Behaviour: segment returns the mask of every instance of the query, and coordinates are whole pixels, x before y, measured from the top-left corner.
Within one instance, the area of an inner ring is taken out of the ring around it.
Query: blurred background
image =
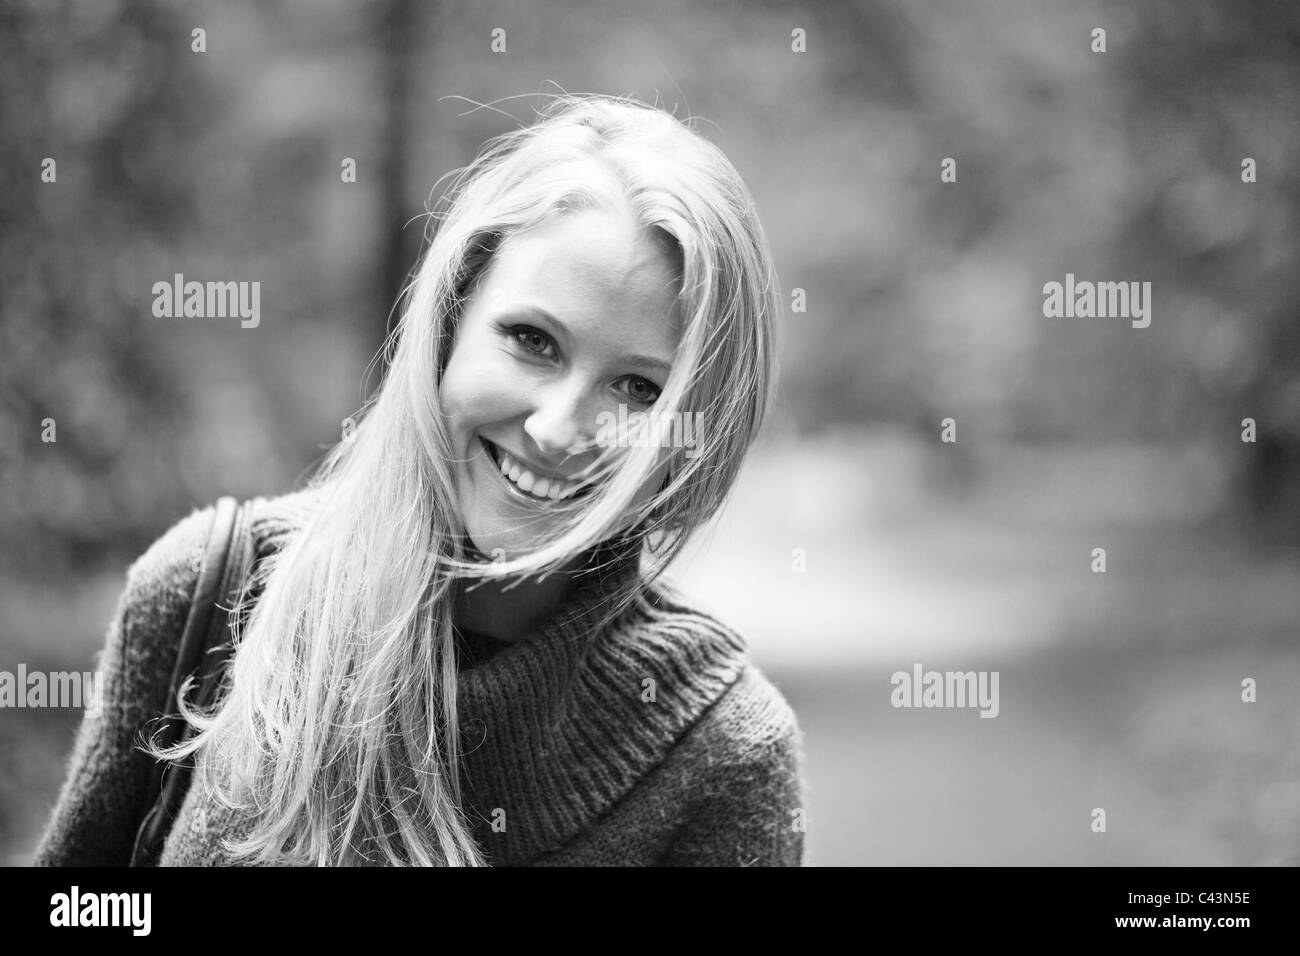
[[[396,295],[418,254],[435,183],[558,91],[632,94],[698,121],[747,178],[772,241],[785,294],[804,289],[807,311],[786,314],[779,405],[728,509],[679,562],[682,585],[749,639],[754,657],[795,708],[807,742],[808,863],[1205,865],[1300,863],[1300,269],[1300,7],[1279,2],[902,2],[687,4],[444,2],[11,2],[0,11],[0,671],[90,669],[131,561],[173,522],[222,494],[278,494],[304,479],[378,378],[364,375],[386,332]],[[0,710],[0,862],[26,863],[52,805],[81,714],[70,710]],[[891,708],[889,675],[918,663],[929,669],[1000,671],[1001,714]],[[151,286],[173,276],[261,281],[261,324],[153,318]],[[1152,323],[1043,317],[1042,285],[1077,278],[1153,283]],[[1107,833],[1091,832],[1092,808],[1107,809]],[[1258,680],[1258,703],[1240,701],[1245,677]],[[340,182],[343,158],[356,159],[357,183]],[[57,160],[57,183],[40,181],[43,158]],[[1092,573],[1093,548],[1107,549],[1107,573]],[[1242,158],[1256,160],[1258,182],[1242,183]],[[957,442],[940,442],[942,419],[956,420]],[[43,419],[57,420],[57,443],[41,442]],[[939,181],[945,157],[956,159],[957,182]],[[806,30],[807,53],[791,52],[793,29]],[[206,30],[206,53],[191,52],[193,28]],[[1257,421],[1257,442],[1241,441],[1245,417]],[[1106,53],[1092,52],[1095,27],[1106,29]],[[505,29],[506,53],[490,49],[495,28]]]

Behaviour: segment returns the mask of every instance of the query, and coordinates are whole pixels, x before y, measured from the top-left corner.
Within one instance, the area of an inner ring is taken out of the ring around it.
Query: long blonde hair
[[[321,501],[311,522],[259,566],[259,595],[242,627],[224,701],[210,713],[181,708],[198,732],[179,746],[149,751],[163,760],[195,755],[198,780],[224,803],[252,815],[248,831],[223,843],[235,859],[268,863],[426,865],[484,865],[462,806],[452,603],[456,588],[473,579],[542,576],[612,540],[630,541],[643,565],[620,609],[639,599],[695,530],[721,507],[771,402],[779,292],[771,254],[750,194],[729,160],[685,121],[631,99],[566,95],[550,100],[533,125],[495,137],[455,178],[431,215],[438,228],[400,300],[401,316],[383,351],[388,370],[350,437],[333,447],[307,486]],[[683,410],[699,421],[693,454],[674,452],[666,485],[626,520],[632,499],[659,461],[654,441],[602,454],[589,474],[601,480],[589,495],[560,504],[558,531],[530,553],[487,565],[467,549],[453,481],[455,463],[438,393],[465,303],[503,239],[563,214],[615,201],[627,203],[641,226],[673,255],[680,280],[677,303],[686,320],[671,373],[655,406],[663,429]]]

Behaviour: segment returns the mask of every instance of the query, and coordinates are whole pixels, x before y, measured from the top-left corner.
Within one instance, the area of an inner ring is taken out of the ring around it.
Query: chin
[[[478,496],[462,514],[468,540],[476,550],[490,560],[498,549],[512,557],[536,549],[545,543],[547,533],[551,531],[551,523],[542,516],[521,514],[511,509],[492,508],[492,503]]]
[[[535,539],[509,533],[475,532],[471,530],[467,536],[473,547],[486,558],[492,559],[495,553],[502,552],[508,557],[514,557],[527,552],[538,546],[540,542]]]

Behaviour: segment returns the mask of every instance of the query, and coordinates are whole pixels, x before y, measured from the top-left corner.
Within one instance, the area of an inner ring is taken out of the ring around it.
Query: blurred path
[[[930,452],[911,445],[840,435],[755,459],[722,522],[677,566],[684,588],[746,634],[754,656],[787,694],[806,732],[810,783],[810,863],[1199,865],[1300,862],[1300,563],[1294,553],[1269,553],[1187,526],[1211,509],[1215,479],[1183,458],[1121,449],[1010,454],[967,496],[953,501],[940,492]],[[890,675],[919,661],[927,669],[1000,671],[1001,715],[981,720],[974,711],[896,710],[889,705]],[[1240,680],[1251,675],[1259,682],[1259,703],[1240,702]],[[1089,557],[1094,546],[1107,548],[1108,573],[1092,574]],[[1108,834],[1090,833],[1091,808],[1108,810]],[[792,571],[794,548],[805,550],[806,572]]]

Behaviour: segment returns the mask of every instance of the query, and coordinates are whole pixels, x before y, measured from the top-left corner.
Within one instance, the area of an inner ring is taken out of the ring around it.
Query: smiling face
[[[624,210],[589,209],[566,215],[504,240],[465,306],[440,390],[454,452],[458,505],[471,542],[486,556],[502,548],[508,558],[536,546],[557,522],[557,502],[586,494],[586,488],[571,479],[594,461],[600,449],[593,446],[602,413],[647,412],[666,383],[679,333],[674,303],[678,285],[669,257]],[[629,512],[657,492],[668,471],[667,451],[634,500]]]

